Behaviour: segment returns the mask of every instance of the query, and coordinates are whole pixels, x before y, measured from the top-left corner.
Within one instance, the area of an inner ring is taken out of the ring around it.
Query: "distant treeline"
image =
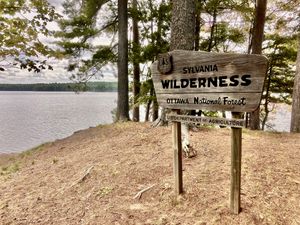
[[[0,84],[0,91],[47,91],[51,92],[52,91],[56,92],[71,91],[79,91],[100,92],[112,92],[117,91],[117,82],[89,82],[85,84],[83,83],[47,83],[25,84]]]

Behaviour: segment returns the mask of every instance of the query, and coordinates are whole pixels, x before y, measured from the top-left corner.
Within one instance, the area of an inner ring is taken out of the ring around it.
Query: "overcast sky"
[[[10,69],[0,73],[0,83],[42,83],[65,82],[70,82],[69,78],[71,74],[67,73],[65,69],[66,65],[68,65],[68,59],[59,60],[53,59],[49,59],[48,64],[52,65],[54,69],[53,71],[49,70],[45,70],[39,73],[29,72],[26,70],[21,70],[18,68],[10,68]],[[104,78],[98,77],[99,80],[107,80],[109,81],[116,80],[115,76],[116,72],[114,66],[110,65],[103,69]],[[64,0],[49,0],[47,1],[56,7],[57,11],[62,12],[62,7],[61,5]],[[57,30],[57,25],[53,24],[49,27]],[[49,41],[49,39],[42,38],[42,41]]]

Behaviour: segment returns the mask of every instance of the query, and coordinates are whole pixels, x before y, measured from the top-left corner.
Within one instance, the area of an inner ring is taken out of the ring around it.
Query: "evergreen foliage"
[[[115,6],[106,0],[99,1],[93,0],[84,0],[80,1],[72,0],[66,0],[63,4],[67,18],[62,19],[58,22],[61,30],[55,35],[61,39],[58,43],[63,49],[62,54],[69,59],[70,62],[67,70],[72,73],[71,79],[76,81],[87,82],[92,77],[97,75],[103,66],[111,62],[116,63],[116,45],[113,41],[110,45],[98,45],[92,44],[96,39],[105,32],[109,32],[115,29],[117,18],[113,12],[109,17],[109,19],[99,26],[96,26],[102,21],[99,21],[99,16],[100,12],[103,8],[107,9],[108,8],[112,9]]]
[[[130,11],[132,16],[137,16],[139,23],[140,44],[139,48],[136,48],[132,45],[129,58],[131,62],[137,61],[142,64],[145,65],[141,73],[144,75],[143,81],[141,84],[141,88],[140,93],[137,97],[137,103],[140,104],[146,105],[147,112],[146,113],[146,120],[149,120],[149,115],[150,105],[152,105],[152,115],[154,119],[158,113],[158,107],[149,67],[157,58],[158,54],[163,53],[168,51],[170,47],[170,34],[171,12],[171,8],[170,4],[163,2],[158,2],[152,0],[148,1],[139,1],[138,8],[137,12]]]

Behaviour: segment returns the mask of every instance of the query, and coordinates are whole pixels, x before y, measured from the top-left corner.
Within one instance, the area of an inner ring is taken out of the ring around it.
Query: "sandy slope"
[[[149,123],[125,123],[98,127],[78,132],[70,137],[42,146],[36,150],[19,155],[10,160],[2,156],[0,161],[2,168],[0,179],[0,224],[167,224],[300,224],[300,134],[254,132],[245,130],[243,134],[242,193],[242,212],[237,216],[231,214],[229,210],[230,162],[230,129],[213,129],[203,128],[196,132],[191,132],[191,140],[198,153],[196,158],[184,159],[184,183],[185,193],[179,200],[173,197],[173,187],[171,127],[151,128]],[[133,199],[139,190],[155,185],[143,194],[140,199]]]

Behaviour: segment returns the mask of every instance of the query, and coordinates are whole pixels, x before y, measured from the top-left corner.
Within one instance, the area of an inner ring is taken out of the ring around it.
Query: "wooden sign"
[[[172,133],[174,156],[174,165],[175,193],[178,195],[183,193],[182,165],[181,122],[188,123],[199,123],[225,125],[231,126],[231,176],[230,207],[232,212],[236,214],[240,212],[241,170],[242,136],[242,129],[244,122],[241,118],[241,112],[250,112],[256,110],[260,104],[267,68],[267,60],[264,56],[258,55],[214,53],[176,50],[165,54],[161,54],[151,67],[153,81],[159,105],[166,108],[175,109],[173,114],[167,115],[167,119],[173,121],[172,129]],[[183,115],[178,115],[179,109],[191,109],[232,111],[233,119],[198,117]]]
[[[166,108],[175,109],[200,109],[216,111],[219,110],[223,111],[246,112],[254,111],[259,106],[263,89],[267,68],[267,58],[261,55],[214,53],[192,51],[177,50],[158,56],[158,61],[154,62],[151,69],[156,94],[159,105]]]

